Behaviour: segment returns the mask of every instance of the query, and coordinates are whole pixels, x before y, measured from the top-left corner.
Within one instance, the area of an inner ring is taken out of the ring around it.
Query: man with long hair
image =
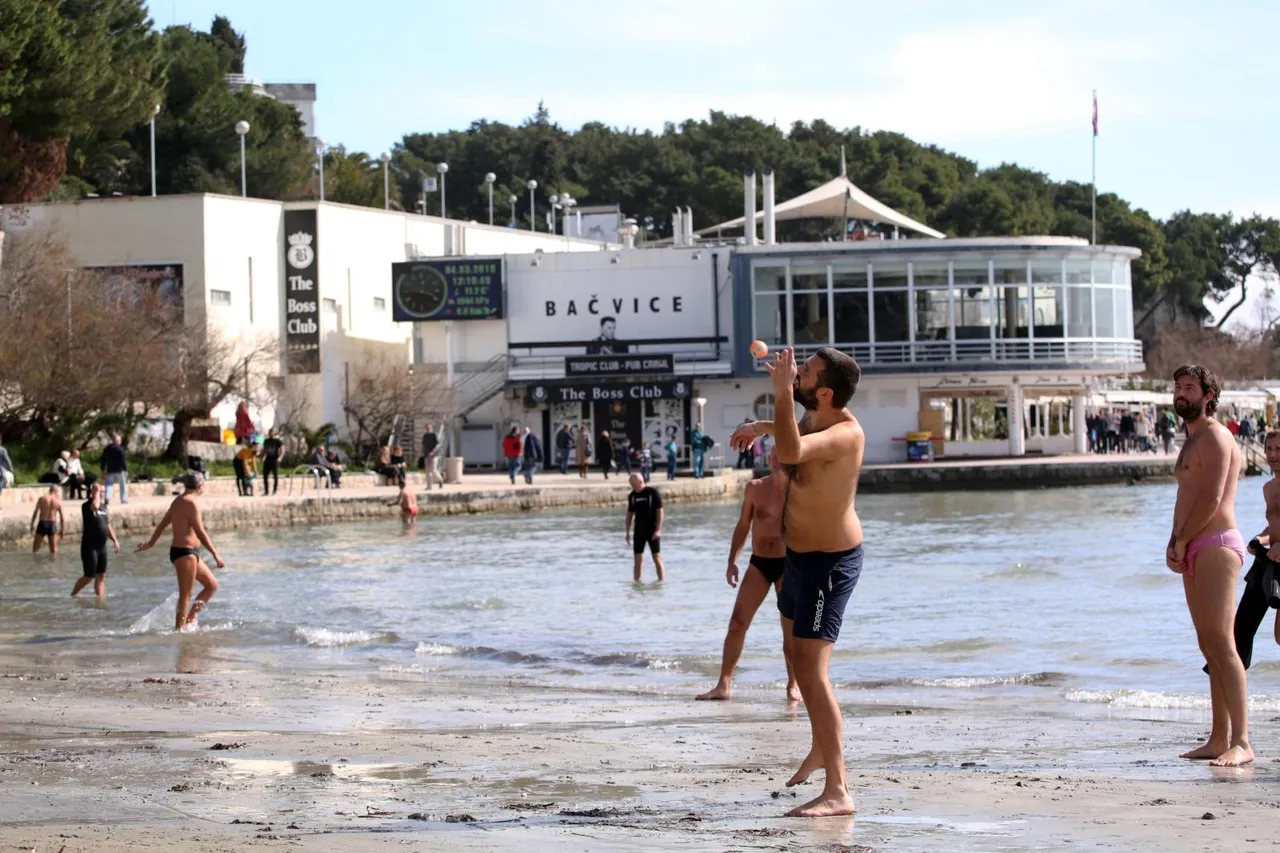
[[[1212,766],[1237,766],[1254,761],[1248,733],[1246,674],[1234,640],[1234,597],[1237,575],[1245,560],[1245,544],[1236,526],[1234,503],[1242,459],[1231,432],[1214,418],[1221,389],[1217,377],[1200,365],[1186,365],[1174,372],[1174,409],[1185,424],[1187,436],[1175,466],[1178,489],[1171,534],[1166,552],[1166,566],[1182,576],[1185,595],[1200,648],[1208,662],[1212,708],[1212,731],[1206,743],[1181,755],[1189,759],[1209,759]]]

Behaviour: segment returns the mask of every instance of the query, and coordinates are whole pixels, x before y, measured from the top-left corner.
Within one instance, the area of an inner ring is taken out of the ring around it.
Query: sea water
[[[218,573],[222,589],[201,618],[201,671],[409,671],[511,679],[560,687],[692,694],[713,685],[734,592],[725,582],[726,560],[737,504],[669,505],[662,543],[668,581],[657,585],[647,554],[644,582],[634,583],[621,510],[422,518],[407,532],[397,521],[233,532],[210,531],[228,566]],[[1026,491],[861,495],[858,504],[865,528],[865,564],[832,659],[832,676],[842,701],[954,705],[999,702],[1062,713],[1203,714],[1208,691],[1179,579],[1163,563],[1175,495],[1172,483]],[[68,540],[56,563],[25,553],[0,553],[0,653],[54,669],[173,671],[174,573],[160,551],[112,556],[105,605],[67,597],[80,568],[77,548]],[[771,593],[750,630],[734,690],[742,700],[775,700],[784,678],[776,604]],[[1251,676],[1252,704],[1258,711],[1280,711],[1280,650],[1272,645],[1270,619],[1261,630]],[[1241,480],[1237,516],[1246,539],[1264,527],[1260,477]]]

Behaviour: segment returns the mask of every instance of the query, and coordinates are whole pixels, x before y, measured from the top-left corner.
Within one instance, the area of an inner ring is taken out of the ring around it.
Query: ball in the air
[[[762,359],[767,356],[769,349],[767,344],[760,340],[756,340],[749,346],[749,351],[752,356],[757,359]]]

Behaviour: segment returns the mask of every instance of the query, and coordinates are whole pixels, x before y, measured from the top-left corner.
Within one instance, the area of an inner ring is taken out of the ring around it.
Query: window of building
[[[794,293],[791,298],[791,304],[794,327],[794,344],[799,345],[814,344],[825,345],[830,343],[830,330],[828,322],[828,297],[825,287],[822,291]]]
[[[1089,283],[1091,280],[1091,263],[1089,259],[1085,258],[1068,258],[1065,263],[1065,281],[1068,285],[1073,284]]]
[[[1034,333],[1036,338],[1063,338],[1064,295],[1063,287],[1034,286],[1033,291],[1033,309]]]
[[[1118,291],[1111,287],[1095,287],[1094,292],[1094,300],[1096,323],[1096,336],[1100,338],[1111,338],[1117,335],[1116,321],[1115,296]]]
[[[786,344],[786,293],[764,293],[756,295],[753,299],[753,337],[772,346]]]
[[[906,291],[880,291],[878,274],[875,274],[874,308],[875,338],[876,342],[909,342],[908,295]]]
[[[952,266],[954,288],[956,340],[985,340],[990,338],[991,332],[993,304],[989,265],[987,258],[964,258],[955,260]]]
[[[883,263],[874,263],[872,267],[872,284],[875,290],[907,289],[907,268],[905,263],[899,262],[885,262]],[[877,334],[877,340],[881,339]]]
[[[826,266],[792,266],[792,291],[804,291],[827,290],[827,273]]]
[[[842,267],[833,264],[832,273],[832,288],[838,291],[851,289],[866,290],[868,286],[867,266],[865,263]]]
[[[774,292],[783,292],[786,288],[786,267],[768,267],[762,266],[753,268],[752,272],[753,278],[753,293]]]
[[[322,307],[326,313],[337,313],[336,299],[326,298],[322,300]]]
[[[770,393],[766,393],[758,396],[753,403],[752,410],[753,416],[755,420],[773,420],[775,411],[775,402],[774,395]]]
[[[949,295],[946,289],[917,290],[914,295],[916,304],[916,318],[915,341],[920,342],[949,340]]]
[[[386,311],[386,300],[382,297],[373,297],[373,306],[376,311]]]
[[[1097,284],[1109,284],[1113,282],[1113,263],[1111,259],[1106,257],[1094,259],[1092,266],[1093,276],[1093,282]]]
[[[1063,281],[1062,263],[1061,259],[1037,258],[1032,261],[1030,267],[1031,283],[1036,284],[1057,284]]]
[[[912,282],[915,289],[945,288],[949,286],[949,272],[947,263],[927,262],[917,262],[912,265]],[[877,287],[881,283],[877,281]]]
[[[870,332],[868,308],[868,295],[865,291],[838,291],[833,294],[835,337],[834,344],[862,343],[870,342]]]
[[[232,302],[232,295],[230,291],[224,290],[211,289],[209,293],[210,299],[210,304],[216,306],[231,306]]]
[[[1067,335],[1073,338],[1085,338],[1092,337],[1093,333],[1092,323],[1093,311],[1092,288],[1086,284],[1079,286],[1070,286],[1066,287],[1067,314],[1068,318]],[[1089,275],[1086,269],[1085,276]]]

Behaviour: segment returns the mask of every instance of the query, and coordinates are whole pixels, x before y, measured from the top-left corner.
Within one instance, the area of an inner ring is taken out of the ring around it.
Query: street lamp
[[[324,155],[326,146],[322,139],[317,139],[315,143],[319,166],[319,199],[322,203],[325,199],[324,170]]]
[[[703,409],[708,400],[704,397],[697,397],[694,401],[698,408],[697,424],[701,424],[703,421]]]
[[[245,137],[250,129],[250,125],[247,121],[241,120],[235,124],[235,131],[238,135],[240,139],[240,151],[241,181],[242,197],[247,197],[246,169],[245,160]]]
[[[516,227],[516,204],[518,199],[516,195],[513,194],[509,196],[509,200],[511,208],[511,213],[509,227],[514,228]]]
[[[445,178],[448,171],[449,167],[447,162],[439,162],[436,167],[438,173],[440,177],[441,209],[441,218],[447,218],[446,213]]]
[[[496,180],[496,173],[489,172],[484,175],[484,180],[487,185],[488,193],[489,225],[493,226],[493,186]]]
[[[392,157],[387,153],[383,153],[379,158],[383,168],[384,176],[384,209],[389,210],[389,163]]]
[[[155,120],[161,109],[160,105],[156,105],[150,123],[150,156],[151,178],[151,196],[155,197],[157,193],[156,152]]]
[[[556,233],[556,211],[560,202],[560,196],[557,194],[551,194],[549,200],[551,209],[550,218],[550,225],[551,233]]]
[[[529,191],[530,201],[530,230],[536,232],[536,222],[535,213],[536,209],[535,202],[535,192],[538,185],[537,180],[529,179],[526,185]]]
[[[577,204],[577,200],[566,194],[562,194],[561,199],[561,206],[564,211],[563,218],[563,229],[566,236],[569,236],[570,225],[570,221],[572,214],[572,210]]]

